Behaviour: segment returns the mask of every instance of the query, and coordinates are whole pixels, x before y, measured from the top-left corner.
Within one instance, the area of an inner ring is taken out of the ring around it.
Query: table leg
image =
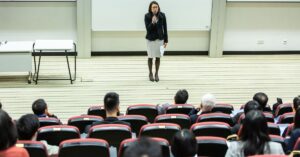
[[[66,57],[68,68],[70,81],[72,85],[73,83],[73,82],[70,68],[68,56],[66,51]]]
[[[40,67],[41,57],[42,53],[41,55],[42,52],[40,51],[39,56],[38,67],[37,68],[36,81],[35,80],[36,84],[38,84],[38,80]]]

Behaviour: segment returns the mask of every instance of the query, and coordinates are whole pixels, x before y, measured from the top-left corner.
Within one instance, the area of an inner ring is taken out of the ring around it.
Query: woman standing
[[[159,72],[160,60],[161,54],[160,49],[162,46],[166,48],[168,41],[168,35],[166,18],[165,14],[160,11],[160,7],[159,5],[156,1],[152,1],[149,6],[149,8],[148,12],[145,16],[145,24],[147,32],[146,36],[147,42],[148,65],[149,71],[149,80],[153,82],[155,81],[157,82],[159,81],[158,70]],[[155,63],[156,70],[155,74],[155,78],[152,72],[153,58],[156,58]]]

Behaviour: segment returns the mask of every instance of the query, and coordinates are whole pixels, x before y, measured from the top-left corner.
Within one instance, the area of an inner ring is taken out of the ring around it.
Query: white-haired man
[[[214,95],[210,94],[206,94],[202,97],[200,107],[197,108],[192,110],[191,111],[189,114],[192,123],[196,123],[198,116],[202,114],[211,113],[213,108],[214,107],[216,103],[216,99]]]

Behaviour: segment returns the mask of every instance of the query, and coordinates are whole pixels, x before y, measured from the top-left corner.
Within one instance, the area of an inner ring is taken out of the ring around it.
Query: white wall
[[[92,51],[135,51],[146,51],[146,45],[145,32],[92,32]],[[174,31],[176,32],[169,32],[169,43],[168,50],[171,51],[208,51],[209,47],[209,32],[200,32],[202,31],[194,32],[195,31],[187,32],[180,32]]]
[[[76,41],[76,2],[0,2],[0,41],[5,40],[10,40],[16,41],[25,40],[48,39],[72,39]]]
[[[300,3],[227,3],[227,10],[225,31],[224,46],[224,51],[263,51],[300,50]],[[287,39],[287,43],[285,46],[282,42]],[[261,43],[263,40],[264,44]]]

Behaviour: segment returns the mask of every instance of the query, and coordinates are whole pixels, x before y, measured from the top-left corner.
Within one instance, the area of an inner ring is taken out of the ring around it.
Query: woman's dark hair
[[[39,121],[37,116],[33,114],[26,114],[28,115],[23,115],[17,122],[18,139],[21,140],[31,140],[32,138],[35,134],[39,128],[40,126]]]
[[[244,113],[247,114],[249,111],[254,110],[261,110],[262,111],[263,110],[260,105],[257,101],[252,100],[252,101],[247,102],[245,105],[244,109]]]
[[[300,127],[300,108],[298,108],[295,113],[294,120],[294,129],[299,129]]]
[[[171,150],[174,156],[175,157],[192,157],[196,155],[197,153],[197,142],[195,137],[193,133],[186,129],[183,130],[178,132],[174,135],[173,140],[171,146]]]
[[[153,1],[149,4],[149,7],[148,12],[152,14],[152,5],[158,5],[158,14],[160,11],[160,7],[158,3],[159,2]]]
[[[298,96],[299,97],[295,97],[293,100],[293,107],[295,111],[299,108],[300,104],[300,97]]]
[[[11,118],[5,111],[0,109],[0,151],[7,149],[12,146],[16,144],[17,138],[17,132],[16,127]]]
[[[240,136],[241,141],[245,142],[244,147],[243,145],[244,156],[248,156],[255,155],[264,154],[264,150],[266,145],[270,140],[269,133],[268,135],[268,130],[267,121],[262,111],[255,110],[251,110],[253,111],[248,112],[243,122],[243,124]]]
[[[175,99],[175,103],[178,104],[185,104],[187,101],[189,97],[189,95],[187,91],[187,90],[184,89],[182,90],[177,91],[177,92],[174,99]]]
[[[268,101],[268,97],[265,93],[259,92],[260,93],[256,93],[253,97],[253,100],[257,101],[261,106],[263,109],[267,106]]]

